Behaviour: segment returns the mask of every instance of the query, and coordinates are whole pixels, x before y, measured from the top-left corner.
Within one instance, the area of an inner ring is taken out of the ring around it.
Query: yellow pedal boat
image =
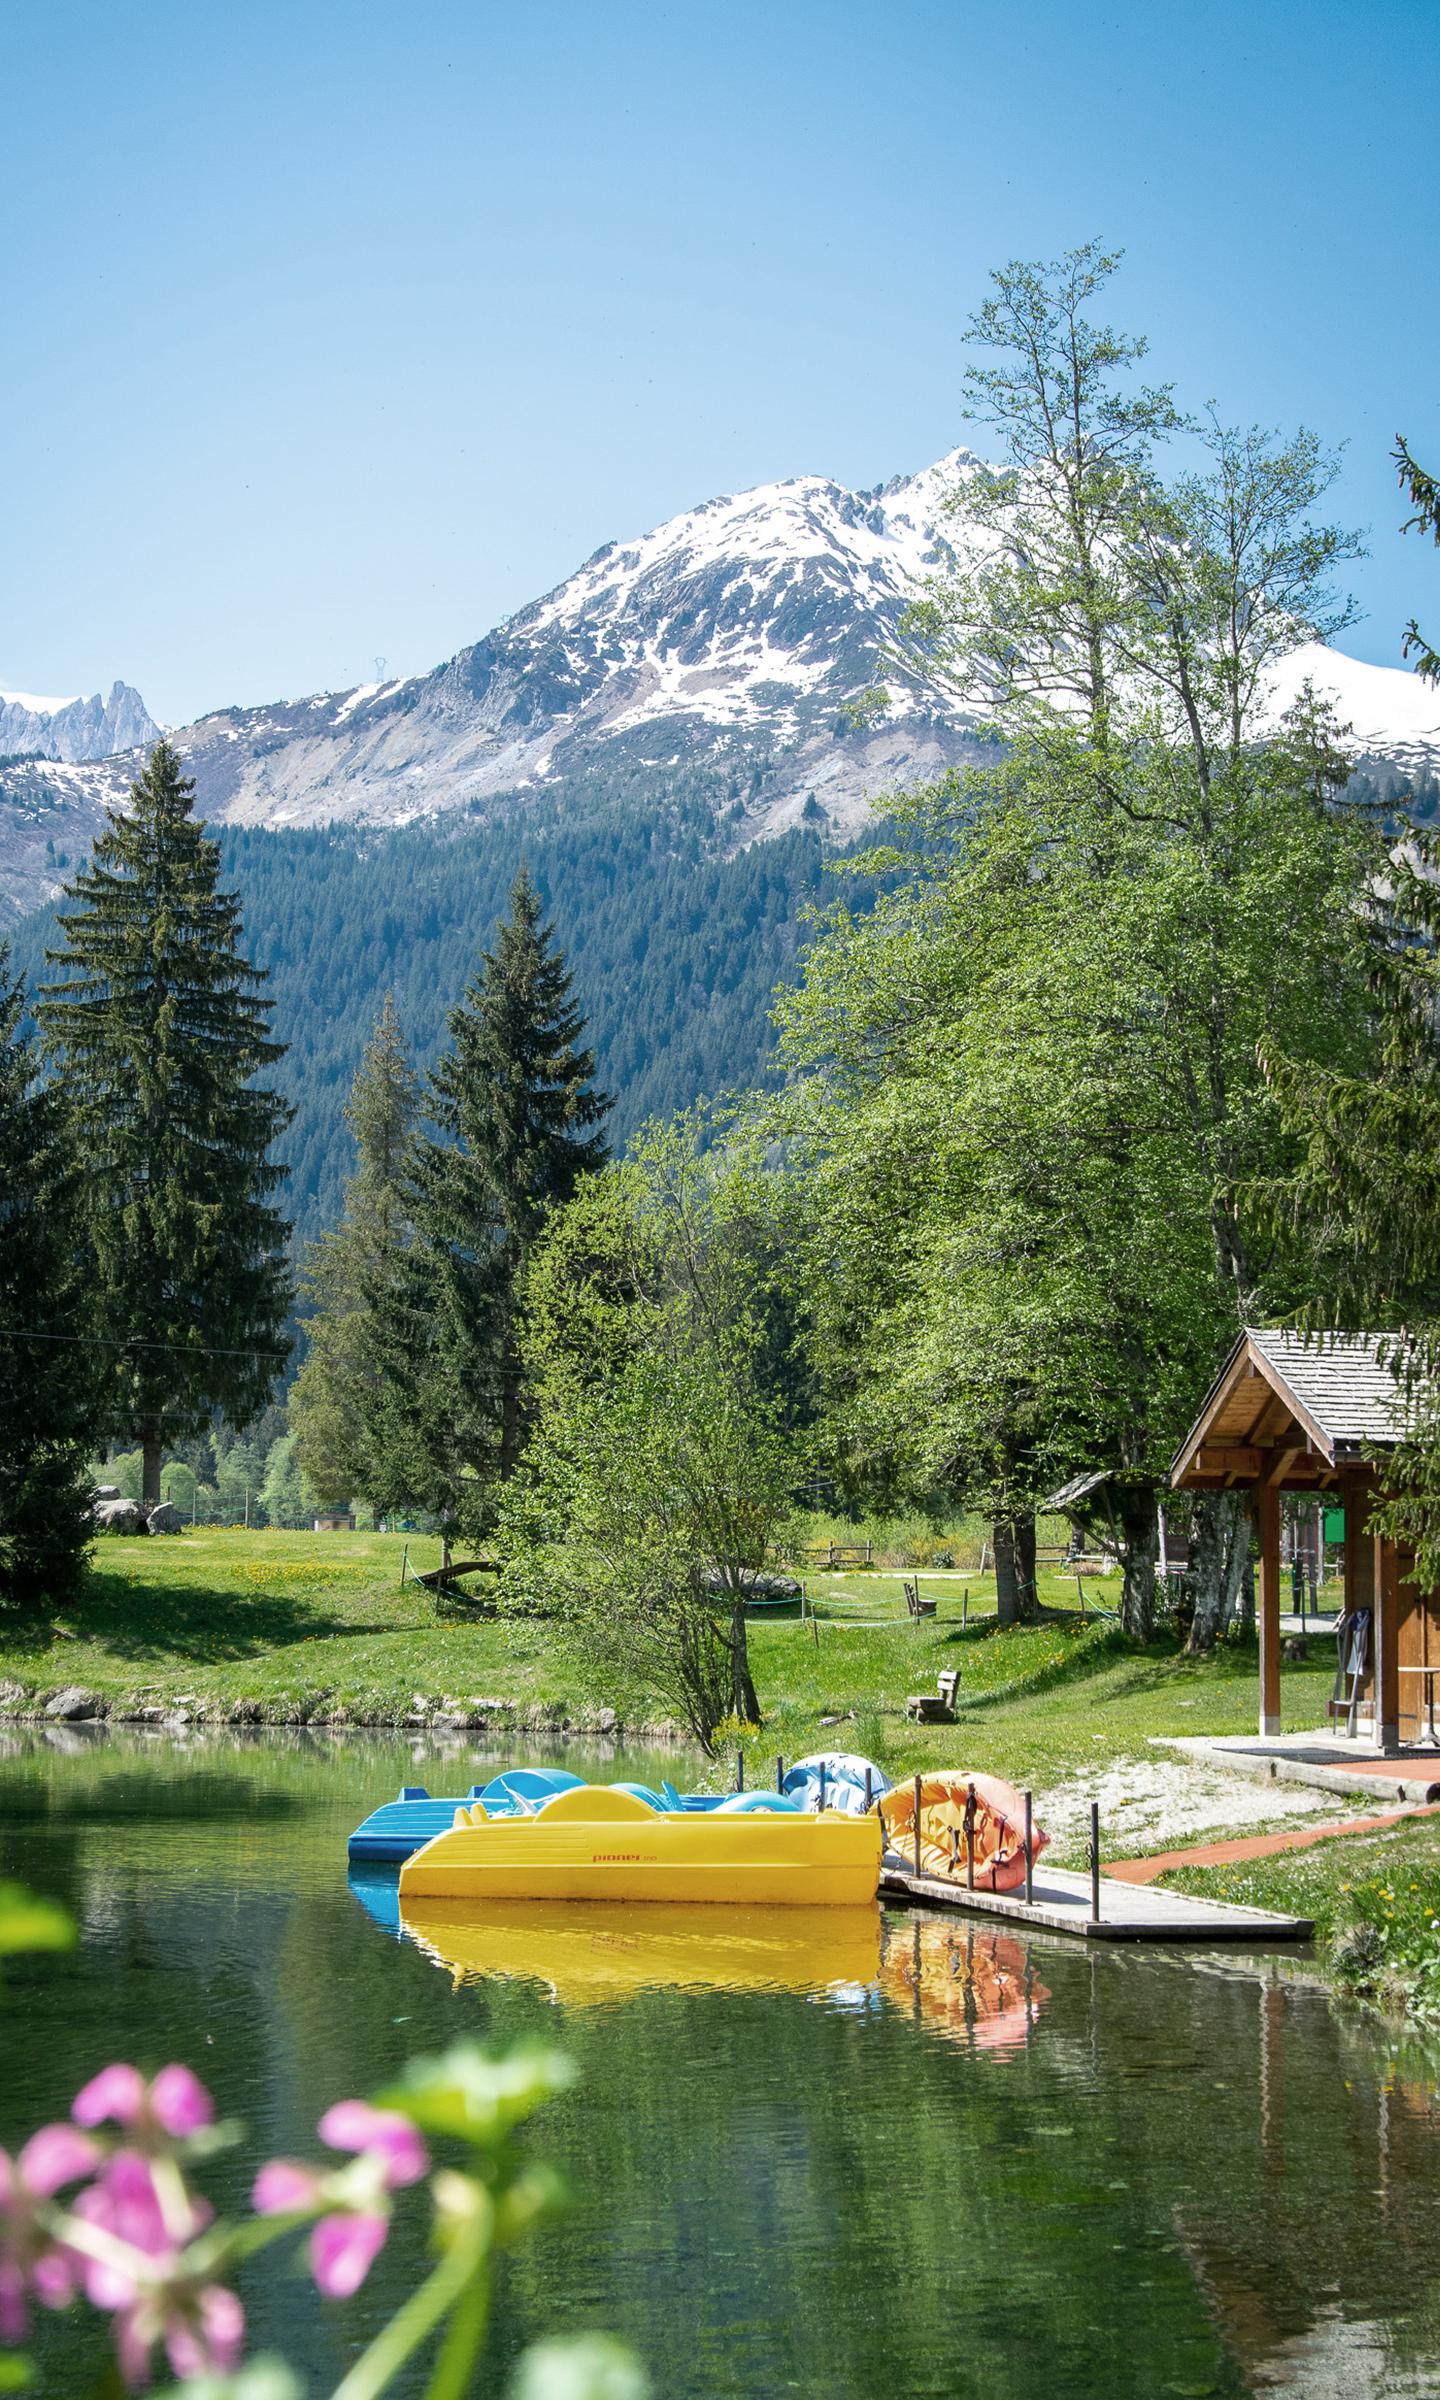
[[[452,1828],[429,1841],[402,1865],[398,1884],[402,1909],[413,1899],[723,1903],[764,1906],[864,1905],[877,1897],[883,1833],[877,1816],[803,1815],[796,1811],[717,1808],[702,1814],[659,1811],[637,1794],[611,1786],[582,1786],[558,1793],[529,1815],[487,1818],[482,1803],[457,1808]]]

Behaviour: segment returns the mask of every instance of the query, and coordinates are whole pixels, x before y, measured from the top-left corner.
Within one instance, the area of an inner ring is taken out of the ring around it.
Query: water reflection
[[[84,1926],[77,1955],[8,1962],[0,2023],[0,2141],[13,2146],[110,2056],[190,2057],[252,2143],[206,2164],[207,2187],[220,2209],[244,2207],[255,2155],[312,2151],[316,2119],[334,2099],[383,2087],[404,2060],[466,2035],[559,2038],[580,2078],[536,2135],[575,2193],[572,2212],[506,2265],[486,2388],[503,2389],[514,2354],[541,2333],[611,2326],[636,2344],[668,2400],[765,2400],[784,2391],[858,2400],[1155,2400],[1164,2393],[1440,2400],[1440,2124],[1426,2052],[1336,2011],[1291,1971],[1261,1961],[1098,1951],[937,1913],[825,1917],[801,1949],[777,1910],[754,1929],[718,1910],[701,1927],[596,1923],[567,1907],[557,1927],[528,1910],[458,1928],[435,1902],[402,1929],[393,1879],[345,1887],[345,1836],[368,1808],[405,1780],[466,1787],[485,1767],[473,1744],[449,1764],[381,1738],[335,1742],[214,1736],[196,1750],[110,1740],[73,1757],[38,1743],[0,1762],[0,1869],[71,1900]],[[426,2263],[402,2225],[353,2302],[318,2315],[301,2282],[260,2263],[241,2279],[256,2348],[288,2351],[308,2392],[329,2392]],[[47,2316],[37,2329],[44,2394],[90,2388],[80,2326]],[[609,1770],[648,1782],[675,1762],[631,1753]]]
[[[972,1920],[918,1911],[886,1918],[881,1965],[881,1988],[886,1997],[964,2048],[1000,2052],[1023,2048],[1051,1993],[1036,1975],[1029,1942]]]
[[[1001,2053],[1024,2046],[1050,1996],[1025,1941],[1000,1930],[918,1910],[901,1915],[835,1908],[761,1910],[657,1904],[493,1903],[481,1912],[463,1901],[399,1899],[394,1876],[351,1874],[351,1891],[377,1923],[408,1938],[461,1985],[516,1980],[538,1983],[554,2002],[587,2007],[657,1990],[775,1991],[855,2001],[871,1992],[964,2047]]]
[[[450,1971],[455,1983],[518,1979],[541,1983],[553,2000],[579,2006],[610,2003],[647,1990],[769,1991],[821,1995],[840,1988],[873,1985],[880,1972],[880,1913],[878,1906],[756,1909],[726,1906],[543,1902],[488,1905],[482,1915],[462,1902],[413,1899],[400,1904],[400,1926],[425,1954]]]

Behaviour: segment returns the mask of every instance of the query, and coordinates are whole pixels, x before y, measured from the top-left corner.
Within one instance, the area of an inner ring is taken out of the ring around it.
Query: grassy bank
[[[530,1620],[459,1620],[441,1615],[432,1596],[399,1576],[406,1544],[400,1536],[200,1530],[176,1538],[106,1539],[84,1600],[52,1626],[0,1628],[0,1682],[9,1708],[35,1709],[63,1685],[88,1688],[114,1713],[224,1717],[253,1710],[273,1721],[403,1722],[449,1703],[460,1721],[594,1724],[610,1710],[632,1727],[655,1718],[655,1705],[619,1687],[598,1690],[580,1678],[558,1627]],[[899,1577],[815,1577],[816,1618],[752,1624],[752,1663],[767,1722],[751,1742],[757,1775],[776,1750],[793,1756],[823,1740],[866,1750],[895,1771],[964,1759],[1038,1788],[1117,1756],[1142,1755],[1152,1733],[1242,1730],[1254,1720],[1254,1657],[1241,1646],[1196,1664],[1163,1641],[1138,1654],[1091,1611],[1104,1586],[1088,1589],[1083,1617],[1073,1580],[1047,1578],[1042,1596],[1065,1613],[1052,1623],[1000,1632],[993,1620],[993,1583],[957,1574],[921,1582],[938,1613],[915,1623],[905,1614]],[[903,1712],[910,1693],[933,1692],[939,1671],[960,1668],[961,1728],[910,1726]],[[1331,1671],[1325,1658],[1287,1671],[1286,1703],[1300,1723],[1321,1714]],[[410,1565],[423,1568],[439,1562],[435,1542],[409,1537]]]
[[[1167,1886],[1215,1899],[1281,1911],[1314,1920],[1319,1959],[1333,1985],[1431,2033],[1440,2028],[1440,1823],[1430,1818],[1410,1818],[1388,1829],[1331,1838],[1310,1848],[1227,1866],[1178,1870],[1162,1879]]]

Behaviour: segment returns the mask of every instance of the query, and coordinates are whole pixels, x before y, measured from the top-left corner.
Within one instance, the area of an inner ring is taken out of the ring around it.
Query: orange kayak
[[[1004,1893],[1024,1886],[1024,1796],[1005,1781],[991,1775],[943,1770],[920,1777],[920,1874],[963,1884],[968,1881],[967,1805],[973,1793],[974,1888]],[[913,1870],[915,1855],[915,1784],[913,1778],[900,1783],[877,1803],[887,1845]],[[1032,1826],[1032,1853],[1036,1860],[1048,1845],[1048,1836],[1037,1826]]]

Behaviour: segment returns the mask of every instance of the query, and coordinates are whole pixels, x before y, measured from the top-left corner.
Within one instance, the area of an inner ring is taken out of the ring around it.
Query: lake
[[[386,1894],[349,1888],[345,1835],[404,1781],[459,1791],[506,1761],[472,1742],[211,1732],[182,1737],[10,1729],[0,1735],[0,1869],[71,1905],[83,1929],[74,1957],[15,1961],[0,2009],[0,2140],[12,2145],[110,2058],[188,2059],[252,2138],[206,2172],[220,2207],[241,2204],[258,2156],[315,2151],[314,2122],[330,2101],[379,2086],[404,2058],[468,2033],[493,2042],[540,2031],[564,2045],[581,2069],[576,2091],[535,2120],[534,2144],[564,2168],[575,2205],[501,2269],[490,2390],[515,2352],[543,2331],[608,2327],[636,2345],[663,2395],[981,2396],[988,2400],[1217,2394],[1440,2395],[1440,2189],[1435,2088],[1424,2056],[1337,2012],[1303,1976],[1267,1960],[1099,1950],[1003,1933],[950,1915],[857,1912],[775,1942],[775,1925],[639,1924],[646,1911],[470,1924],[440,1909],[411,1931],[386,1921]],[[419,2251],[395,2239],[354,2302],[323,2307],[273,2253],[241,2283],[255,2348],[280,2347],[323,2395],[420,2271]],[[39,2351],[45,2395],[81,2389],[76,2323],[44,2319]],[[575,1746],[546,1754],[597,1778],[678,1772],[674,1754],[606,1756]]]

